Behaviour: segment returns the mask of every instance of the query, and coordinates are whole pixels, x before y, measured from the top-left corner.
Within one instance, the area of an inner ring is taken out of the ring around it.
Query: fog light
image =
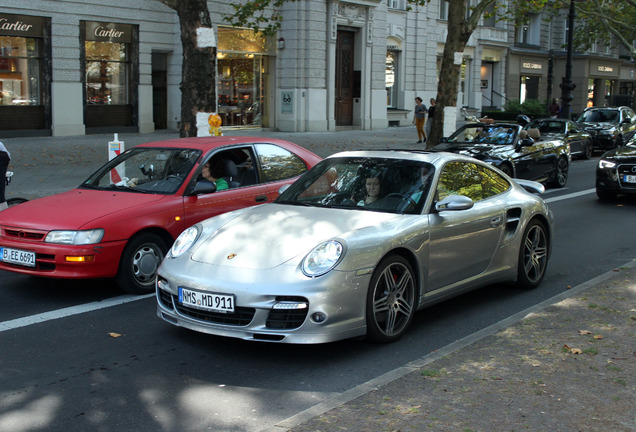
[[[316,323],[323,323],[326,319],[327,317],[325,313],[321,312],[316,312],[311,315],[311,320]]]
[[[94,255],[89,255],[87,256],[65,256],[65,260],[68,262],[92,262],[94,259]]]

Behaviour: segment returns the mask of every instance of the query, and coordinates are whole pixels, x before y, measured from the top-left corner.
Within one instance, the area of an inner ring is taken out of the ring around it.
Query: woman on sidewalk
[[[0,211],[5,209],[8,207],[5,199],[6,175],[7,170],[10,159],[10,155],[8,151],[2,142],[0,142]]]
[[[417,143],[422,143],[426,141],[426,134],[424,129],[426,118],[427,109],[423,102],[422,98],[418,97],[415,98],[416,104],[414,111],[413,125],[415,124],[418,136],[418,140]]]
[[[428,118],[426,122],[425,132],[427,138],[430,133],[434,117],[434,114],[436,101],[433,97],[430,100],[430,106],[428,110]]]

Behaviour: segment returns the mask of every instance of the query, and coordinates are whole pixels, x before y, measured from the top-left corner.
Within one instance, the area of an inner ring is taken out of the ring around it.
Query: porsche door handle
[[[255,199],[255,201],[260,203],[262,202],[266,202],[268,199],[269,198],[265,195],[260,195],[262,196],[257,196]]]
[[[492,218],[490,222],[491,227],[494,228],[498,227],[502,225],[503,219],[501,216],[495,216],[497,217]]]

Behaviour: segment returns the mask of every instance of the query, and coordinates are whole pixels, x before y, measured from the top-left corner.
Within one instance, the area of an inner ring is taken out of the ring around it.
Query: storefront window
[[[40,105],[40,84],[41,80],[40,61],[40,39],[8,36],[0,36],[0,105]]]
[[[240,127],[253,126],[257,127],[262,125],[263,101],[264,88],[263,83],[264,60],[271,49],[266,38],[261,34],[250,30],[219,27],[218,32],[217,72],[218,86],[218,112],[222,119],[222,126],[235,126]]]
[[[123,43],[85,41],[86,63],[86,95],[88,104],[109,104],[123,105],[128,103],[128,85],[127,44]]]
[[[387,50],[386,61],[386,75],[387,107],[391,108],[395,108],[397,105],[397,94],[398,86],[397,77],[398,67],[399,51]]]
[[[539,91],[540,77],[536,76],[521,76],[520,83],[520,102],[523,103],[528,100],[539,100]]]

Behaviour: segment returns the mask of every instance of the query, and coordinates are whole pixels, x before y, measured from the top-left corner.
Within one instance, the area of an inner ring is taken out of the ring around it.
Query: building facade
[[[411,124],[415,96],[423,97],[425,104],[436,95],[441,54],[446,36],[447,1],[433,0],[425,7],[407,10],[406,0],[310,0],[285,4],[282,9],[284,20],[276,37],[266,37],[247,29],[232,28],[222,19],[233,12],[230,0],[209,2],[217,48],[217,110],[225,128],[271,128],[283,131],[333,131],[342,128],[376,129]],[[182,53],[177,13],[156,0],[86,0],[80,3],[68,0],[41,0],[34,2],[0,1],[0,136],[56,135],[61,136],[92,133],[135,131],[146,133],[159,129],[177,129],[180,121],[180,90]],[[476,109],[501,109],[511,99],[559,97],[558,85],[564,69],[564,20],[549,22],[538,16],[526,29],[511,29],[507,23],[484,18],[461,55],[462,69],[458,105]],[[622,60],[614,49],[599,48],[600,52],[576,58],[575,103],[598,104],[610,96],[634,92],[633,62]],[[445,134],[454,130],[455,118],[448,115]]]

